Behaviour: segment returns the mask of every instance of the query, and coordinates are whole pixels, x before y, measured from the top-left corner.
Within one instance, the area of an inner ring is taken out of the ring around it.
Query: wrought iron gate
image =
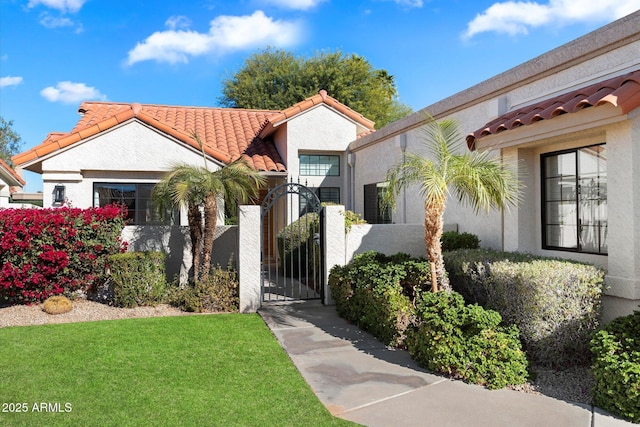
[[[315,192],[302,184],[290,182],[279,185],[268,192],[262,203],[261,210],[262,232],[261,244],[262,301],[279,301],[317,299],[323,298],[323,253],[321,233],[322,227],[321,203]]]

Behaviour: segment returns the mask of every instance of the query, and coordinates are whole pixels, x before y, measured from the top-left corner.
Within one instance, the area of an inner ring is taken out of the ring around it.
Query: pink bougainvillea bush
[[[81,209],[68,207],[52,209],[0,209],[0,299],[8,300],[12,304],[20,303],[27,304],[41,302],[51,295],[70,294],[79,290],[85,291],[103,281],[106,276],[107,260],[109,255],[125,251],[127,242],[122,242],[120,236],[125,224],[122,207],[112,205],[100,208]]]

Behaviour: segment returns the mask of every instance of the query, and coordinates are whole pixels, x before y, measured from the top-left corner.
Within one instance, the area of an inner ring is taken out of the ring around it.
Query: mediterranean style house
[[[478,235],[484,247],[572,259],[595,264],[607,270],[604,320],[632,312],[640,303],[640,18],[639,11],[378,130],[373,123],[323,91],[283,111],[271,111],[169,106],[132,103],[83,102],[79,109],[82,117],[69,133],[51,133],[41,144],[12,158],[17,170],[26,169],[43,175],[44,208],[71,202],[76,207],[100,206],[116,201],[129,205],[129,223],[140,225],[160,223],[150,204],[150,189],[175,162],[203,164],[203,154],[194,135],[200,138],[208,167],[213,170],[240,156],[268,176],[271,187],[293,180],[312,188],[322,201],[334,202],[363,215],[369,223],[424,224],[424,203],[411,188],[402,194],[393,213],[380,208],[379,200],[385,189],[386,171],[409,153],[425,153],[422,128],[428,117],[456,119],[463,133],[461,150],[487,151],[519,172],[524,188],[522,203],[506,211],[476,215],[471,209],[452,200],[445,213],[445,223]],[[173,216],[173,224],[185,224],[184,215]]]
[[[603,305],[606,319],[632,312],[640,303],[640,107],[640,10],[630,15],[446,99],[351,143],[349,150],[355,204],[351,207],[357,212],[367,212],[369,206],[376,207],[375,197],[383,190],[386,172],[391,165],[401,161],[405,152],[423,153],[421,126],[425,123],[427,113],[436,119],[455,118],[466,138],[466,149],[488,151],[519,172],[524,188],[522,203],[508,211],[477,216],[469,209],[452,202],[445,213],[445,222],[458,224],[459,230],[478,234],[484,246],[511,251],[520,251],[593,263],[607,270],[606,282],[608,287]],[[422,200],[409,194],[401,196],[391,220],[396,223],[421,223],[424,219]],[[372,216],[384,220],[384,215],[374,212]]]
[[[341,203],[346,193],[344,177],[346,171],[345,152],[349,143],[362,135],[373,131],[373,123],[328,95],[323,91],[283,111],[272,111],[170,106],[131,103],[83,102],[78,110],[82,117],[70,133],[50,133],[43,143],[12,158],[20,168],[43,174],[44,207],[61,206],[66,203],[83,208],[119,202],[127,205],[130,225],[156,225],[161,223],[151,204],[151,190],[167,170],[177,163],[203,164],[203,153],[209,170],[215,170],[241,156],[255,169],[264,172],[271,188],[290,179],[299,180],[316,191],[321,201]],[[165,216],[175,224],[186,225],[186,215]]]

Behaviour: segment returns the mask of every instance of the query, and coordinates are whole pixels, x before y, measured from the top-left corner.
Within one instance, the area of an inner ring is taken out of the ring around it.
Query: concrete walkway
[[[323,306],[317,300],[282,304],[264,304],[258,312],[270,328],[319,399],[335,416],[368,426],[437,426],[512,427],[516,426],[609,427],[633,426],[634,424],[616,418],[597,408],[563,401],[548,397],[507,390],[491,391],[479,386],[469,385],[432,374],[417,366],[405,351],[387,348],[369,334],[362,331],[338,316],[334,306]]]

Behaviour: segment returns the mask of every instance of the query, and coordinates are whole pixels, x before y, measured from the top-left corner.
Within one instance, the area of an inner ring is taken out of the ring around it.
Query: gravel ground
[[[8,307],[0,307],[0,327],[21,326],[105,320],[148,317],[190,315],[166,304],[162,304],[154,307],[118,308],[86,300],[75,300],[71,311],[65,314],[51,315],[44,312],[40,305],[28,306],[19,305]],[[562,371],[534,366],[530,369],[537,374],[535,380],[516,387],[510,387],[514,390],[527,393],[540,394],[558,399],[577,403],[590,404],[590,394],[593,383],[593,378],[589,371],[588,367],[575,367]]]

